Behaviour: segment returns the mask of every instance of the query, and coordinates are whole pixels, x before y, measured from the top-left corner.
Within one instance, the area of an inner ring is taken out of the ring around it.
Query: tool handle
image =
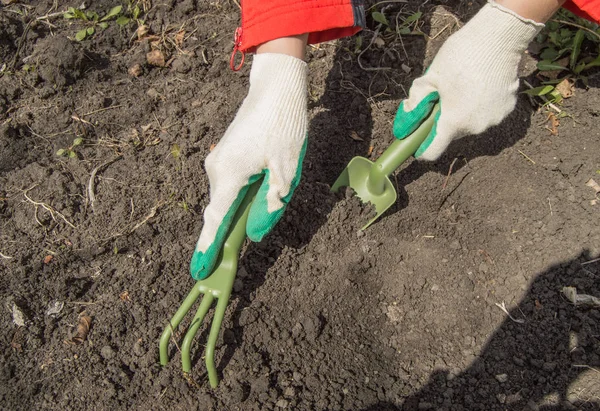
[[[234,216],[222,249],[222,254],[232,255],[236,260],[247,235],[246,232],[246,226],[250,208],[259,189],[264,178],[260,178],[259,180],[249,185],[246,189],[247,191]]]
[[[394,142],[385,151],[377,160],[371,170],[381,176],[389,176],[403,163],[411,156],[415,153],[428,136],[434,124],[436,116],[439,110],[439,103],[437,103],[432,110],[428,118],[424,120],[422,124],[411,134],[405,138]]]

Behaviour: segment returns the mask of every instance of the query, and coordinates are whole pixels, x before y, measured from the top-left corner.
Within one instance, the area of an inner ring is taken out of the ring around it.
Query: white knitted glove
[[[465,26],[448,38],[434,59],[426,74],[414,81],[409,93],[409,98],[401,103],[394,122],[394,134],[399,140],[407,137],[429,116],[436,102],[440,101],[440,111],[430,134],[414,155],[419,159],[434,160],[440,157],[452,140],[468,135],[478,134],[499,123],[513,110],[516,104],[519,84],[518,67],[522,54],[544,25],[524,18],[490,0]]]
[[[250,184],[264,176],[263,182],[250,210],[246,230],[251,240],[260,241],[280,219],[300,180],[302,161],[306,150],[307,118],[307,64],[301,60],[284,54],[257,54],[254,58],[250,74],[250,86],[249,91],[235,118],[218,144],[206,159],[205,166],[210,182],[210,202],[204,213],[204,224],[190,266],[191,274],[194,279],[204,279],[211,273],[234,215]]]

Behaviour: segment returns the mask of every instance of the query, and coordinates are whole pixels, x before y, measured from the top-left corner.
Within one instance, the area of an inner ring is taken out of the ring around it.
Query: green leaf
[[[576,65],[579,58],[579,56],[581,52],[581,48],[583,41],[585,37],[585,34],[583,30],[578,30],[574,38],[573,43],[573,49],[570,58],[570,69],[574,69]]]
[[[363,41],[363,37],[359,35],[360,36],[356,36],[355,41],[355,46],[354,53],[358,53],[361,50]]]
[[[74,19],[75,17],[75,15],[74,14],[69,12],[65,12],[63,15],[64,18],[67,19]]]
[[[75,37],[77,41],[83,41],[87,36],[87,29],[83,29],[77,32]]]
[[[103,29],[107,29],[109,26],[110,25],[106,22],[101,22],[100,24],[99,22],[99,27],[101,27]]]
[[[385,15],[380,12],[375,11],[375,12],[372,13],[372,16],[373,20],[386,26],[389,26],[389,23]]]
[[[397,29],[397,33],[400,35],[407,35],[411,33],[412,32],[410,28],[402,26]]]
[[[543,71],[561,71],[565,69],[566,68],[558,64],[548,60],[543,60],[539,62],[538,62],[537,66],[538,70]]]
[[[140,7],[136,5],[132,13],[132,16],[134,20],[137,20],[139,17],[141,13]]]
[[[73,9],[73,13],[76,18],[84,20],[87,20],[87,17],[84,12],[78,9]]]
[[[92,36],[95,32],[95,31],[94,27],[88,27],[86,31],[87,31],[87,35]]]
[[[600,54],[596,59],[589,63],[585,65],[581,71],[584,71],[594,67],[599,67],[600,65]]]
[[[73,145],[74,147],[77,146],[81,145],[83,142],[83,138],[80,137],[73,140]]]
[[[86,17],[87,16],[89,20],[96,21],[98,21],[99,16],[96,12],[90,11],[86,13]]]
[[[404,20],[403,24],[407,25],[420,19],[422,15],[422,12],[417,12],[413,14],[406,19]]]
[[[57,156],[64,156],[65,154],[65,149],[59,149],[56,153]]]
[[[548,93],[548,96],[551,102],[556,103],[560,103],[563,99],[563,98],[559,91],[555,89]]]
[[[180,154],[180,147],[176,144],[174,144],[171,149],[171,155],[175,158],[179,158]]]
[[[550,85],[546,85],[548,86],[542,86],[531,89],[524,91],[525,94],[533,96],[542,96],[547,94],[554,90],[554,87]]]
[[[121,13],[122,8],[123,7],[119,5],[112,8],[100,21],[105,21],[110,19],[116,16]]]
[[[559,55],[558,51],[554,48],[552,47],[548,47],[550,48],[546,48],[541,52],[540,57],[543,61],[544,60],[554,61]]]
[[[121,26],[125,26],[126,25],[130,22],[130,19],[128,17],[124,16],[121,16],[117,18],[116,23]]]
[[[73,151],[69,151],[68,153],[68,157],[71,158],[76,158],[77,156],[77,154]]]

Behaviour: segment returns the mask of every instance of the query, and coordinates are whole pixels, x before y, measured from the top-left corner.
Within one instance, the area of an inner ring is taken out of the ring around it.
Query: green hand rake
[[[221,325],[233,286],[237,271],[240,250],[246,238],[246,226],[249,210],[262,181],[260,180],[250,186],[234,218],[212,274],[204,280],[198,280],[177,311],[163,331],[160,341],[160,365],[166,365],[168,361],[168,346],[173,332],[178,326],[200,296],[204,296],[183,340],[180,348],[183,371],[188,374],[191,370],[191,359],[190,352],[192,343],[202,323],[214,300],[218,299],[205,351],[205,360],[210,384],[212,388],[216,388],[219,382],[214,361],[214,352]]]

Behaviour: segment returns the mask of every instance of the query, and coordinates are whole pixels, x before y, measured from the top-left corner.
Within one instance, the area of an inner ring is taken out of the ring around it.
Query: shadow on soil
[[[532,283],[525,297],[509,314],[523,324],[507,318],[489,339],[480,356],[476,358],[468,368],[456,375],[447,370],[439,370],[431,374],[429,380],[419,391],[405,399],[399,398],[400,406],[387,402],[374,405],[363,411],[390,411],[432,409],[464,410],[527,409],[544,411],[557,410],[600,410],[600,389],[598,376],[600,364],[600,317],[598,308],[592,309],[572,305],[560,292],[564,286],[576,287],[578,293],[600,296],[600,261],[589,263],[596,258],[584,250],[579,257],[551,267],[537,276]],[[582,389],[581,380],[576,391],[569,386],[586,373],[594,380],[589,383],[589,389]]]

